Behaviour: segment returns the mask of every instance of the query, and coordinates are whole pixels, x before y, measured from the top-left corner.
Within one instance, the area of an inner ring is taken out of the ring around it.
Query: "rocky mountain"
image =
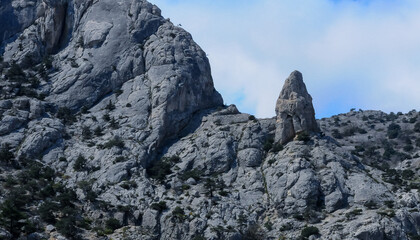
[[[269,119],[258,119],[251,115],[239,112],[235,105],[225,106],[219,93],[214,89],[209,62],[206,55],[187,32],[161,16],[160,9],[144,0],[3,0],[0,6],[0,111],[0,239],[291,239],[420,239],[419,177],[420,163],[420,113],[415,110],[405,114],[355,110],[325,119],[315,120],[315,112],[301,73],[294,71],[286,81],[276,105],[276,116]]]

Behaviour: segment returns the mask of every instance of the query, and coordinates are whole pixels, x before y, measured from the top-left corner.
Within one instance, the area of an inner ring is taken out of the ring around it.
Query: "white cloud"
[[[306,0],[298,1],[259,0],[237,1],[209,0],[193,1],[151,0],[163,9],[163,16],[170,17],[175,24],[181,23],[186,30],[192,33],[193,37],[209,55],[216,89],[223,94],[226,104],[235,103],[241,111],[254,113],[259,117],[269,117],[274,116],[275,103],[285,78],[295,69],[302,71],[308,88],[313,98],[317,116],[322,117],[347,111],[352,107],[366,109],[380,109],[386,111],[407,111],[420,106],[420,33],[420,1],[414,0],[388,1],[383,0],[357,1]]]

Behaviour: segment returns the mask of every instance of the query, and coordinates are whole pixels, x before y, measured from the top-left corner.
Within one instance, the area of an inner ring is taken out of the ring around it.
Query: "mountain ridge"
[[[60,0],[40,1],[9,0],[0,9],[0,19],[19,19],[18,23],[0,28],[1,43],[0,80],[0,239],[310,239],[418,239],[420,231],[419,187],[420,153],[420,114],[415,110],[405,114],[387,114],[376,111],[355,111],[315,121],[315,113],[301,73],[295,71],[286,80],[276,105],[276,114],[273,118],[261,119],[239,111],[234,105],[224,106],[222,97],[214,88],[208,60],[204,52],[186,31],[162,17],[159,8],[143,0],[101,1]]]

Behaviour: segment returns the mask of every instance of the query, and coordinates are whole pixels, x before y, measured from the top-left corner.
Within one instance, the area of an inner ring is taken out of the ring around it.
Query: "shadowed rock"
[[[316,132],[320,130],[315,119],[315,112],[312,103],[312,99],[307,90],[303,80],[302,74],[295,70],[286,80],[276,104],[276,117],[277,115],[275,140],[283,144],[291,140],[298,134],[302,132]]]

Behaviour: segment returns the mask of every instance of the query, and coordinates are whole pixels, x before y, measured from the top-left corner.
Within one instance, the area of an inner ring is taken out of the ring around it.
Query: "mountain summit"
[[[215,240],[268,239],[419,239],[420,228],[419,181],[420,159],[420,116],[416,109],[406,114],[359,110],[316,121],[311,97],[308,93],[301,74],[295,70],[287,79],[276,105],[276,117],[260,120],[249,114],[241,113],[234,105],[224,106],[222,97],[214,88],[209,62],[204,52],[186,31],[162,17],[158,7],[143,0],[3,0],[0,9],[0,239],[145,239]]]

